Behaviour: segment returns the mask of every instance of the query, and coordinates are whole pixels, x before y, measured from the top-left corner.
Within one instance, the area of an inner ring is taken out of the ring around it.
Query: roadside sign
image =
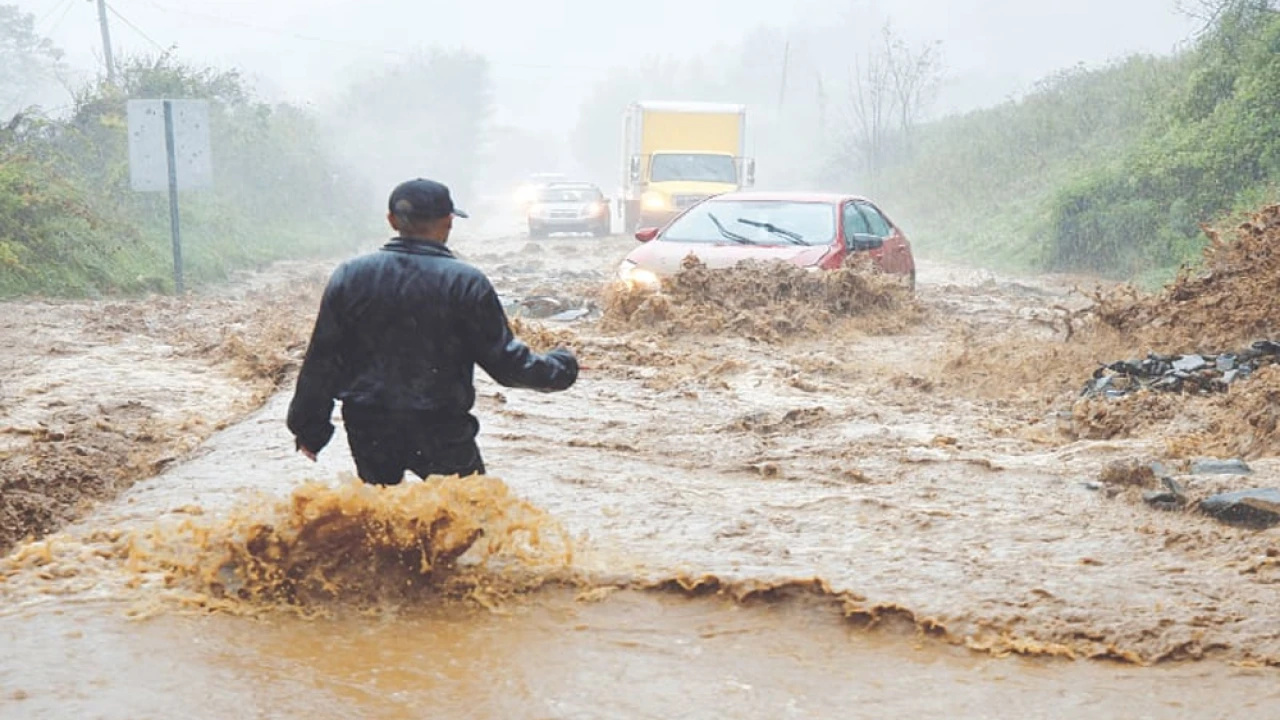
[[[210,144],[208,102],[204,100],[131,100],[127,103],[131,181],[133,189],[140,192],[168,192],[169,199],[175,287],[176,293],[180,295],[184,292],[182,255],[178,194],[180,190],[208,187],[212,185],[212,168]]]
[[[174,137],[174,155],[178,190],[205,188],[214,184],[211,157],[208,100],[128,100],[129,151],[132,189],[142,192],[167,192],[169,188],[164,112],[165,101],[171,105]]]

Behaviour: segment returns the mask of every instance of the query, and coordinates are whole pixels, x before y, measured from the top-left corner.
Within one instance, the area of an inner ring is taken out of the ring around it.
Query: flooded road
[[[570,393],[549,396],[503,390],[483,378],[477,406],[487,463],[499,481],[438,498],[416,483],[395,501],[447,514],[460,533],[472,522],[485,526],[499,563],[467,565],[465,586],[378,587],[377,603],[327,603],[320,618],[301,618],[276,607],[227,603],[223,554],[244,560],[251,527],[296,530],[280,547],[315,564],[338,556],[344,583],[386,557],[320,527],[321,522],[287,499],[305,478],[339,489],[351,465],[340,433],[315,467],[295,454],[282,422],[288,393],[206,441],[198,451],[44,542],[19,547],[0,573],[0,717],[475,717],[479,718],[788,717],[1267,717],[1280,695],[1276,664],[1280,659],[1277,535],[1230,529],[1193,514],[1161,513],[1087,486],[1111,459],[1164,455],[1161,437],[1082,441],[1066,427],[1072,385],[1093,366],[1028,369],[995,352],[973,357],[974,337],[1008,334],[1027,347],[1054,347],[1053,308],[1068,301],[1061,285],[1007,282],[990,276],[928,267],[920,275],[922,318],[901,329],[855,325],[772,343],[730,332],[712,336],[650,330],[604,333],[594,321],[545,324],[544,331],[578,346],[587,370]],[[554,293],[591,304],[630,241],[461,238],[458,247],[513,297]],[[346,518],[369,510],[375,501],[351,492],[341,497]],[[528,530],[555,526],[571,539],[563,555],[552,532],[531,541]],[[1253,461],[1260,482],[1280,471],[1274,459]],[[323,488],[307,496],[314,506],[331,497]],[[512,555],[518,537],[533,550]]]
[[[374,619],[324,620],[162,617],[139,623],[122,622],[108,606],[72,607],[56,623],[42,622],[19,634],[8,621],[0,634],[9,657],[23,658],[6,669],[0,716],[18,718],[277,718],[768,718],[861,717],[1059,718],[1064,717],[1165,718],[1271,717],[1279,695],[1272,672],[1214,666],[1187,666],[1146,670],[1085,663],[977,659],[958,650],[915,646],[909,637],[886,637],[844,627],[820,609],[798,605],[744,608],[730,602],[625,592],[598,603],[579,603],[569,594],[548,592],[494,614],[454,606]]]

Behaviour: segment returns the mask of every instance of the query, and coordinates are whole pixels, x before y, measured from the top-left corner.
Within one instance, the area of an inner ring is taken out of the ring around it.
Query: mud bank
[[[268,272],[210,293],[179,299],[160,297],[130,301],[65,302],[21,301],[5,303],[0,312],[0,365],[4,375],[0,390],[0,554],[24,538],[42,536],[83,515],[98,502],[110,500],[139,479],[152,476],[194,451],[206,437],[261,405],[282,383],[301,355],[325,274],[317,265],[281,265]]]

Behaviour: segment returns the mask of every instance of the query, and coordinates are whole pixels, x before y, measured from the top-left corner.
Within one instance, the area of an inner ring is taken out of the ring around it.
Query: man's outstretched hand
[[[297,451],[304,455],[305,457],[313,462],[317,462],[317,453],[303,446],[299,441],[295,443]]]

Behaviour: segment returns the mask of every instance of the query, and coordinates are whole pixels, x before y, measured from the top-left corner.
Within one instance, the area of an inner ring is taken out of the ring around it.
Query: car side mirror
[[[653,227],[643,228],[635,233],[635,239],[642,243],[646,243],[655,239],[659,231],[659,228]]]
[[[884,239],[874,235],[857,233],[851,236],[848,243],[850,250],[855,252],[873,250],[882,248],[884,244]]]
[[[636,182],[640,181],[641,174],[640,170],[641,170],[640,158],[637,156],[630,159],[629,172],[631,181]]]

